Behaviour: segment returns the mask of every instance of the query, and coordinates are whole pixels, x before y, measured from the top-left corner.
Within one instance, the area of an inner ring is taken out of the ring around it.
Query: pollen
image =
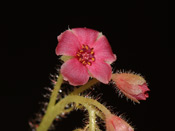
[[[87,44],[85,47],[88,51],[89,47]]]
[[[84,50],[80,50],[80,53],[84,52],[82,51]]]
[[[79,58],[80,63],[82,60],[82,58]]]
[[[76,54],[76,56],[79,62],[80,62],[84,65],[88,65],[91,66],[92,64],[93,61],[94,63],[95,59],[94,54],[95,54],[93,50],[93,48],[91,48],[87,45],[82,45],[82,47]]]
[[[85,47],[85,45],[82,45],[83,50]]]
[[[86,63],[85,59],[83,62],[82,60],[82,64],[86,64]]]
[[[80,55],[79,51],[76,55],[79,57]]]
[[[93,57],[90,59],[93,61],[95,61],[95,58]]]
[[[87,62],[87,63],[90,67],[92,64],[91,62]]]

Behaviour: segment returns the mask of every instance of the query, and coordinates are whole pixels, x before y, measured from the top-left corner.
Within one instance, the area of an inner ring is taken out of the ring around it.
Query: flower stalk
[[[75,88],[73,92],[72,91],[71,95],[78,95],[84,91],[90,88],[94,85],[98,83],[99,81],[96,79],[94,78],[91,80],[86,84],[78,88]]]
[[[88,109],[89,113],[89,128],[95,131],[96,125],[95,127],[96,115],[99,115],[99,117],[103,118],[101,113],[96,109],[90,106],[95,106],[105,114],[109,114],[110,113],[107,108],[106,108],[101,104],[95,100],[81,96],[76,96],[80,93],[81,93],[92,86],[98,82],[96,79],[93,79],[83,86],[74,90],[73,92],[66,97],[62,99],[57,103],[56,102],[55,104],[58,93],[63,82],[63,78],[61,74],[60,74],[55,85],[47,108],[46,113],[43,118],[38,128],[37,127],[37,131],[47,131],[55,118],[56,118],[56,116],[60,115],[65,112],[68,113],[74,109],[72,108],[65,110],[66,105],[73,103],[75,103],[75,105],[81,105]],[[75,107],[78,108],[79,108],[79,106]]]
[[[62,82],[63,82],[63,78],[61,74],[58,76],[58,77],[57,81],[52,92],[48,106],[45,114],[38,128],[37,127],[37,131],[42,131],[47,130],[53,121],[56,116],[54,116],[53,112],[52,114],[55,104],[58,93],[59,89],[60,90]]]
[[[82,97],[84,96],[71,95],[69,96],[68,96],[64,98],[54,106],[53,106],[51,110],[50,109],[48,114],[47,112],[43,119],[40,125],[37,129],[37,131],[47,131],[52,122],[55,118],[57,115],[61,115],[64,111],[66,106],[67,105],[74,102],[74,103],[83,105],[84,107],[88,107],[89,109],[90,128],[94,129],[95,127],[95,120],[96,116],[95,118],[96,111],[90,109],[92,105],[96,107],[106,116],[106,115],[110,115],[111,114],[109,110],[106,107],[95,100],[88,98]],[[97,114],[98,116],[98,113]]]
[[[63,82],[63,78],[61,74],[58,76],[58,77],[57,81],[54,87],[53,91],[51,95],[49,104],[48,105],[48,110],[54,106],[58,95],[58,93],[60,89]]]
[[[38,125],[34,125],[34,128],[36,128],[36,131],[47,131],[56,117],[59,116],[63,116],[68,113],[69,113],[75,109],[84,109],[84,108],[88,111],[89,121],[87,125],[82,129],[76,129],[76,131],[99,131],[100,129],[96,121],[99,116],[105,123],[107,131],[134,131],[134,129],[125,121],[119,117],[111,113],[104,105],[100,103],[96,100],[92,98],[84,96],[81,93],[89,89],[93,86],[100,82],[104,84],[108,84],[111,80],[113,83],[125,96],[138,103],[140,103],[139,100],[146,100],[149,96],[147,92],[150,91],[148,87],[145,79],[139,75],[128,73],[118,73],[112,74],[112,69],[111,65],[117,58],[115,54],[113,54],[112,49],[106,37],[101,33],[95,30],[90,29],[86,28],[75,28],[67,30],[60,34],[57,38],[59,43],[55,50],[57,55],[61,55],[60,59],[64,62],[61,66],[60,70],[60,74],[56,82],[52,91],[48,105],[45,114],[42,118],[41,122],[38,127]],[[59,91],[61,88],[64,81],[68,82],[75,87],[74,91],[73,91],[62,98],[57,102],[58,95],[62,95]],[[93,78],[90,81],[89,78]]]
[[[94,110],[90,108],[88,109],[89,117],[89,130],[91,131],[95,131],[96,127],[96,117],[95,110]]]
[[[55,105],[54,109],[57,113],[58,115],[59,111],[57,110],[64,110],[64,107],[69,104],[74,102],[75,103],[78,105],[80,104],[84,106],[85,108],[88,104],[90,106],[94,106],[98,108],[105,116],[111,114],[109,110],[103,105],[97,101],[95,100],[90,98],[86,98],[82,96],[74,95],[70,95],[66,97],[59,102]]]

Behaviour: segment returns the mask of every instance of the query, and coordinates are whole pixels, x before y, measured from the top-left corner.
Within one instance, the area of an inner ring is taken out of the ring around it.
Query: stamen
[[[82,51],[84,50],[80,50],[80,53],[84,52]]]
[[[78,51],[77,56],[80,56],[80,53]]]
[[[85,47],[85,45],[82,45],[83,50]]]
[[[93,58],[91,58],[92,61],[96,61],[95,60],[94,56]]]
[[[86,44],[85,48],[88,50],[89,48]]]
[[[81,49],[76,53],[77,57],[77,58],[83,65],[87,65],[91,66],[93,64],[91,63],[95,61],[95,60],[93,48],[91,48],[87,45],[82,45],[82,49]]]
[[[82,58],[79,58],[80,63],[82,60]]]
[[[82,64],[86,64],[85,60],[84,62],[83,60]]]
[[[91,62],[87,62],[87,63],[90,67],[92,64]]]

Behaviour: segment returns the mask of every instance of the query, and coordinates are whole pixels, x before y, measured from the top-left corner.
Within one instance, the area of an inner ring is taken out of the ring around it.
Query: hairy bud
[[[149,97],[149,96],[147,92],[148,91],[150,91],[144,78],[139,75],[131,73],[117,73],[112,75],[112,79],[115,83],[118,88],[125,96],[134,101],[138,103],[139,103],[139,100],[147,100],[145,99]]]
[[[111,114],[108,116],[106,116],[106,130],[109,131],[134,131],[134,129],[125,121],[119,117],[115,115]]]

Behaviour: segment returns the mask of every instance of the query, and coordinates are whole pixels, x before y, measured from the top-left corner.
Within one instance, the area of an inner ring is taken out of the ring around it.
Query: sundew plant
[[[62,61],[62,65],[58,71],[58,76],[52,80],[53,84],[53,88],[46,88],[51,93],[48,96],[49,102],[45,104],[45,112],[41,115],[39,115],[37,119],[40,122],[36,123],[35,121],[30,121],[29,124],[34,131],[41,131],[54,130],[53,126],[53,122],[57,120],[65,115],[70,113],[75,110],[87,110],[88,116],[86,124],[83,128],[77,128],[73,131],[100,131],[99,121],[103,121],[106,131],[134,131],[134,128],[124,119],[122,117],[112,113],[111,108],[110,110],[90,95],[86,95],[85,91],[88,92],[94,85],[101,87],[100,83],[107,84],[112,83],[117,90],[117,92],[121,93],[136,103],[140,103],[140,100],[145,100],[149,97],[148,93],[149,89],[146,81],[140,74],[136,74],[131,72],[122,72],[118,71],[115,73],[112,72],[111,64],[118,59],[115,53],[113,53],[110,45],[105,35],[95,30],[86,28],[72,28],[74,29],[69,29],[60,34],[57,38],[58,40],[58,44],[56,48],[56,55],[60,56],[60,61]],[[69,88],[69,85],[73,87],[73,91],[70,91],[64,95],[63,89]],[[92,90],[89,91],[93,92]]]

